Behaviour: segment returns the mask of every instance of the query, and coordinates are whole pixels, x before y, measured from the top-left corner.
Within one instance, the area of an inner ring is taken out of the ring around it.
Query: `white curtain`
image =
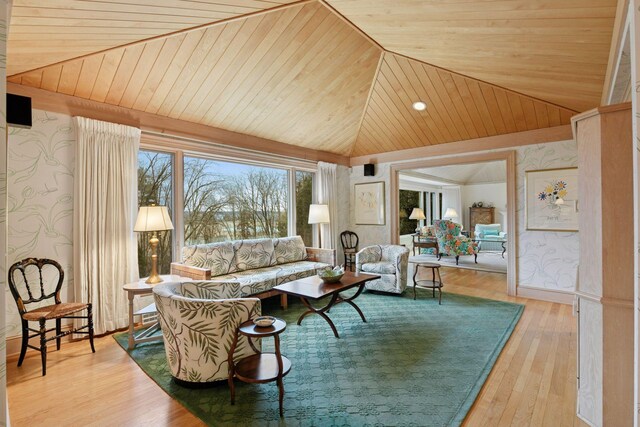
[[[442,209],[443,216],[448,208],[453,208],[458,213],[459,217],[453,221],[460,224],[464,224],[463,219],[464,211],[463,213],[462,205],[461,192],[460,187],[456,186],[449,187],[442,187],[443,200],[443,204]]]
[[[332,163],[318,162],[318,169],[316,177],[316,203],[321,204],[327,204],[329,208],[330,219],[330,223],[320,225],[321,229],[322,245],[323,248],[332,249],[337,248],[338,239],[337,224],[338,217],[337,196],[337,165]]]
[[[75,162],[74,217],[74,288],[77,301],[92,302],[95,333],[100,334],[128,326],[128,302],[122,288],[124,284],[138,280],[137,245],[133,229],[137,213],[137,160],[140,137],[140,129],[75,116],[77,139]]]

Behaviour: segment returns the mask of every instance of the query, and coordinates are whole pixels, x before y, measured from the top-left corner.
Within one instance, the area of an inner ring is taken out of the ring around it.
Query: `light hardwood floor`
[[[91,353],[87,342],[63,343],[62,350],[49,352],[46,378],[40,376],[40,362],[38,353],[30,351],[21,368],[16,368],[16,357],[9,358],[7,369],[10,417],[13,426],[85,426],[89,425],[112,426],[137,426],[150,425],[193,426],[203,424],[168,395],[146,376],[110,336],[96,339],[96,354]],[[444,291],[526,304],[526,308],[520,321],[493,369],[465,422],[469,426],[564,426],[583,425],[575,416],[575,403],[576,325],[569,306],[506,296],[506,276],[502,274],[477,272],[469,270],[443,268]]]

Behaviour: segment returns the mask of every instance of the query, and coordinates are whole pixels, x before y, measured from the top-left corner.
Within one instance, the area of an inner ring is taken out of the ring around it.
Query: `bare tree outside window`
[[[184,158],[185,181],[185,210],[184,214],[185,228],[185,244],[194,244],[239,239],[270,237],[283,237],[287,235],[288,183],[286,170],[188,157]]]
[[[313,238],[312,225],[308,224],[309,207],[312,202],[313,192],[313,181],[314,173],[301,171],[296,171],[296,186],[295,190],[296,202],[296,233],[301,236],[307,247],[313,245]]]

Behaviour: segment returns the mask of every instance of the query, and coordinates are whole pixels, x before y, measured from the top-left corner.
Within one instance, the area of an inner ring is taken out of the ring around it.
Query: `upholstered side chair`
[[[356,254],[356,271],[359,272],[377,274],[381,276],[380,279],[367,282],[365,288],[369,290],[398,294],[403,293],[406,287],[407,281],[407,269],[408,265],[409,249],[404,246],[396,245],[372,245],[364,248]]]
[[[217,381],[228,380],[229,371],[228,354],[237,329],[240,324],[261,315],[261,304],[259,298],[240,298],[238,282],[202,281],[200,282],[169,282],[156,285],[153,289],[153,293],[163,337],[168,365],[175,382],[183,386],[192,387],[202,386]],[[260,352],[260,343],[251,343],[247,337],[240,336],[234,355],[234,362],[246,357]]]

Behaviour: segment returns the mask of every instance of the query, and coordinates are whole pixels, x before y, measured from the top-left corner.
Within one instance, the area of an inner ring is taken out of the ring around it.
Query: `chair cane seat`
[[[48,320],[62,317],[87,309],[88,304],[84,303],[60,303],[37,308],[23,314],[22,319],[29,321],[38,321],[42,319]]]

